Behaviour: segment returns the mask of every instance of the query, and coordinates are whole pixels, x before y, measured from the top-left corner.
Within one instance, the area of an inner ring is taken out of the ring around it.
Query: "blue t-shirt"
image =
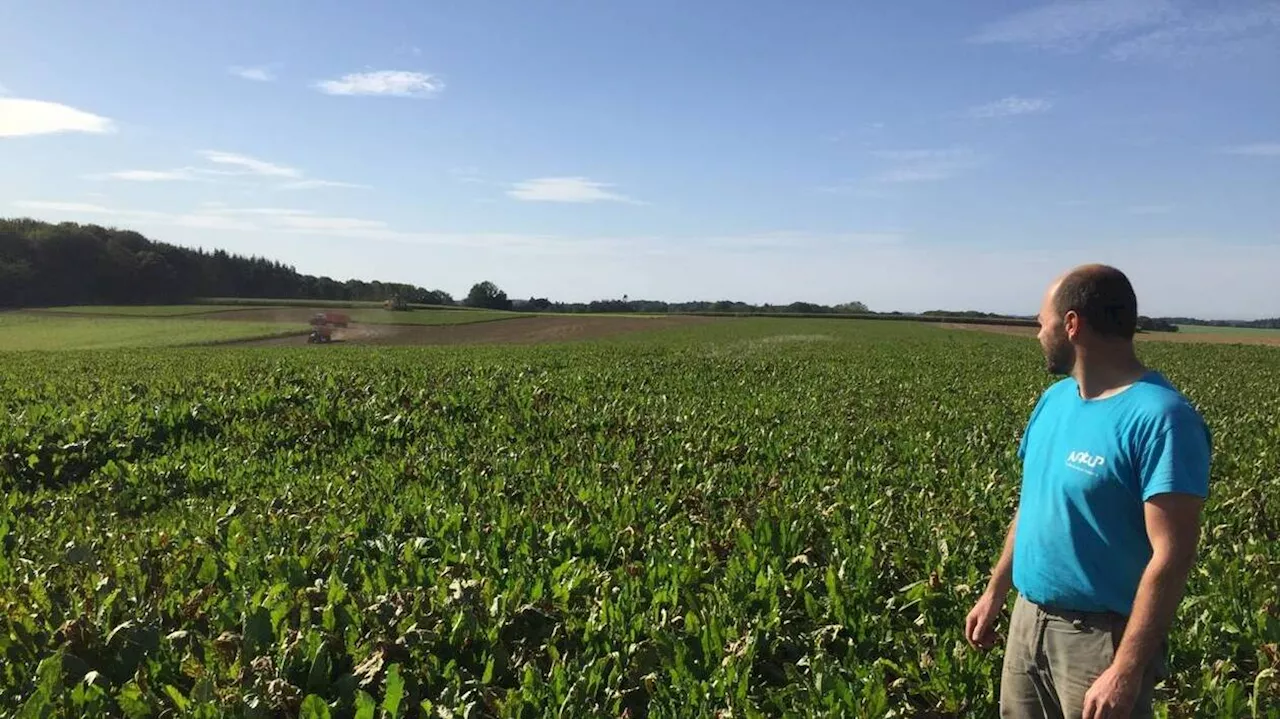
[[[1063,379],[1046,390],[1033,411],[1019,448],[1023,469],[1020,509],[1015,533],[1012,578],[1018,592],[1032,602],[1079,611],[1112,611],[1129,616],[1142,573],[1152,554],[1144,518],[1144,501],[1159,493],[1180,492],[1207,498],[1211,447],[1210,432],[1195,408],[1159,373],[1152,371],[1118,394],[1095,400],[1082,399],[1074,378]]]

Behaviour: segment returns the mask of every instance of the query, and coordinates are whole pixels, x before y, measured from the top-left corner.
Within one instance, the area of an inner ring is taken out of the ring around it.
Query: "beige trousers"
[[[1079,719],[1085,695],[1095,680],[1112,662],[1127,620],[1119,614],[1075,612],[1038,606],[1018,595],[1012,615],[1001,680],[1000,716],[1009,719]],[[1155,682],[1165,674],[1163,657],[1146,671],[1131,717],[1140,719],[1153,716],[1153,693]]]

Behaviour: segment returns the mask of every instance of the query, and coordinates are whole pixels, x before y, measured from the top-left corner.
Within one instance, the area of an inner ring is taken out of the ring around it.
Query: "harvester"
[[[349,318],[345,313],[327,312],[319,312],[312,316],[310,322],[312,330],[308,338],[308,343],[327,343],[332,341],[334,328],[345,328],[349,323]]]

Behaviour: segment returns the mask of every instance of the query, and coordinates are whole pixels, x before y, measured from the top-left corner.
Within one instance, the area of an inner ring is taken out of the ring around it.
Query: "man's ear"
[[[1074,310],[1068,310],[1065,314],[1063,320],[1064,324],[1064,328],[1068,338],[1072,340],[1076,339],[1081,331],[1082,327],[1082,320],[1078,313]]]

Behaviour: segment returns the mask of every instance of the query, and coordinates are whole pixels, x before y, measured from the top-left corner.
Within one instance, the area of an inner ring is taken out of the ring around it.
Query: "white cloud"
[[[95,178],[142,182],[183,181],[193,181],[201,179],[194,170],[187,168],[172,170],[131,170],[119,171],[93,176]]]
[[[188,181],[218,182],[213,177],[260,177],[268,179],[291,179],[292,181],[275,186],[276,189],[299,190],[322,188],[350,188],[369,189],[369,185],[328,180],[306,178],[305,173],[296,168],[279,165],[236,153],[208,150],[198,153],[212,163],[237,169],[226,169],[187,167],[169,170],[127,170],[88,176],[92,179],[108,179],[141,182]]]
[[[877,157],[888,162],[890,167],[874,177],[874,182],[890,184],[937,181],[949,179],[980,164],[978,156],[967,148],[951,148],[949,149],[935,149],[880,151],[873,154]]]
[[[373,95],[422,98],[431,97],[441,92],[445,86],[442,80],[436,76],[418,72],[386,70],[362,73],[350,73],[339,78],[316,82],[313,86],[325,93],[333,95]]]
[[[226,215],[255,215],[278,216],[309,215],[316,214],[310,210],[287,208],[231,208],[220,202],[202,202],[203,212]]]
[[[584,177],[547,177],[532,179],[515,183],[507,194],[516,199],[527,201],[575,203],[588,203],[611,201],[639,204],[637,201],[609,190],[611,184],[594,181]]]
[[[455,167],[448,170],[449,175],[453,177],[459,182],[465,184],[485,184],[486,182],[478,168],[469,166]]]
[[[372,189],[370,185],[337,181],[314,179],[307,179],[288,183],[281,185],[279,189],[294,190],[299,190],[325,188],[329,187],[336,188]]]
[[[1256,157],[1280,157],[1280,142],[1272,142],[1270,143],[1257,143],[1224,148],[1223,152],[1228,154],[1249,156]]]
[[[89,203],[50,201],[29,201],[19,200],[12,203],[16,208],[31,209],[59,212],[90,214],[156,216],[162,214],[152,212],[115,209]]]
[[[230,231],[242,231],[249,232],[259,230],[257,226],[249,222],[221,215],[197,213],[175,214],[166,219],[175,226],[203,229],[212,229]]]
[[[1067,49],[1077,49],[1094,40],[1162,24],[1179,16],[1179,10],[1168,0],[1079,0],[1072,2],[1058,2],[1021,11],[989,24],[970,38],[970,42],[1014,44]]]
[[[244,79],[259,82],[270,82],[276,79],[275,75],[272,73],[268,66],[234,66],[228,68],[228,72]]]
[[[387,224],[383,221],[354,218],[288,214],[271,217],[272,224],[284,229],[335,232],[340,232],[371,230],[380,230],[387,229]]]
[[[1011,96],[993,102],[969,108],[966,112],[967,116],[974,119],[990,119],[1046,112],[1052,108],[1053,104],[1050,100],[1039,98],[1027,98]]]
[[[199,153],[210,162],[238,167],[247,173],[273,177],[302,178],[302,172],[294,168],[274,164],[243,155],[225,152],[209,150],[204,150]]]
[[[37,100],[0,97],[0,137],[12,137],[74,132],[101,134],[115,132],[115,124],[109,119],[59,103]]]
[[[1146,204],[1144,205],[1138,205],[1130,206],[1127,210],[1130,214],[1139,215],[1159,215],[1168,214],[1173,211],[1174,207],[1168,204]]]

